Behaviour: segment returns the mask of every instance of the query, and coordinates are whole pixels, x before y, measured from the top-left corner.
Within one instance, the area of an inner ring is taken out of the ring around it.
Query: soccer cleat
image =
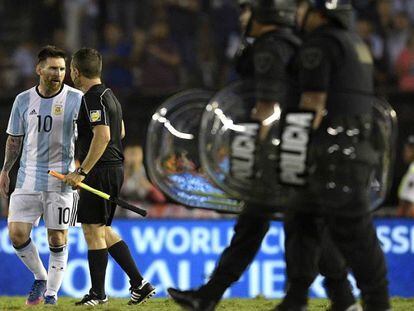
[[[205,298],[200,296],[199,292],[193,290],[185,291],[181,291],[170,287],[167,291],[173,300],[184,309],[190,311],[214,311],[219,301],[219,300]]]
[[[57,297],[52,295],[48,296],[45,296],[44,299],[44,304],[47,305],[57,305]]]
[[[128,305],[138,305],[144,303],[154,295],[155,295],[156,291],[156,290],[150,283],[145,280],[143,280],[140,286],[136,287],[131,287],[130,290],[131,294],[131,298],[129,302],[128,301]]]
[[[101,299],[92,291],[91,291],[83,297],[82,300],[79,301],[74,304],[79,306],[83,305],[86,306],[90,306],[95,307],[95,306],[104,304],[108,303],[108,297],[106,296],[102,299]]]
[[[32,286],[26,301],[26,305],[36,305],[43,301],[43,296],[46,290],[46,280],[35,280]]]

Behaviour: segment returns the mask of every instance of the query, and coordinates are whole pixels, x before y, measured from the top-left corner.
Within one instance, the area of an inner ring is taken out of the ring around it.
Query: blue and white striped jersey
[[[24,136],[21,160],[16,184],[16,188],[38,191],[60,191],[65,192],[72,191],[70,187],[53,177],[48,175],[48,170],[54,170],[64,174],[74,170],[74,144],[76,133],[76,122],[83,94],[82,92],[67,85],[64,85],[59,93],[49,98],[44,97],[38,93],[37,86],[19,94],[15,99],[8,124],[7,133],[14,136]]]

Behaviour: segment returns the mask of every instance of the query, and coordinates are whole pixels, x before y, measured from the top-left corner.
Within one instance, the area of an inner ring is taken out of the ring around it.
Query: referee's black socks
[[[131,285],[134,288],[140,285],[143,279],[133,259],[128,246],[123,240],[121,240],[108,248],[109,253],[125,272],[129,276]]]
[[[105,299],[105,279],[106,271],[108,260],[108,251],[105,247],[105,249],[93,250],[88,250],[88,260],[89,266],[92,285],[92,290],[98,297],[98,299]]]

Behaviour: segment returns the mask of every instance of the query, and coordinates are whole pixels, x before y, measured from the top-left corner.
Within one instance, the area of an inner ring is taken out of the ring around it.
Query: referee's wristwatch
[[[84,171],[82,167],[78,167],[75,171],[75,173],[82,176],[87,177],[87,173]]]

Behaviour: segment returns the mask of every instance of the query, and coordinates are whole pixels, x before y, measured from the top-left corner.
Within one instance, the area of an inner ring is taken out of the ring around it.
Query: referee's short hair
[[[91,79],[94,78],[100,78],[102,69],[102,57],[100,53],[96,50],[92,48],[82,48],[74,53],[72,57],[72,63],[75,68],[78,69],[81,74],[87,78]]]
[[[47,45],[40,50],[38,54],[38,64],[43,61],[44,61],[48,58],[62,58],[66,60],[66,52],[63,50],[51,45]]]

